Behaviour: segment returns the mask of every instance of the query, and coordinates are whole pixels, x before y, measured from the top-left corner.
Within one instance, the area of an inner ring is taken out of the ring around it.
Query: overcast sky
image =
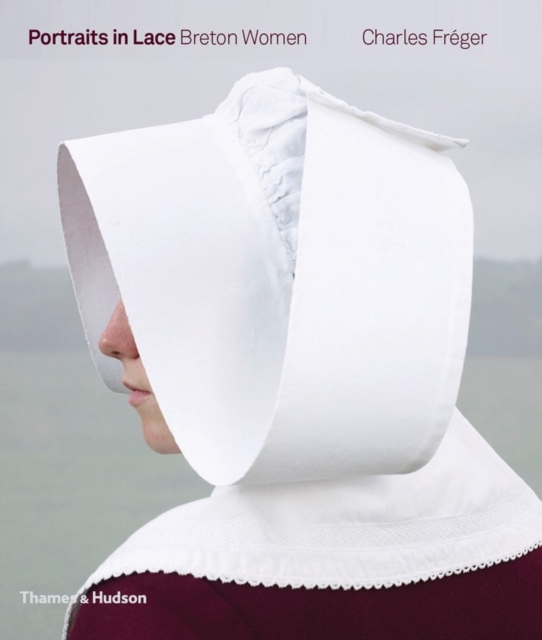
[[[286,65],[331,93],[356,106],[422,128],[471,140],[467,148],[450,153],[469,185],[475,211],[475,251],[477,256],[510,259],[542,257],[542,183],[541,140],[542,88],[541,19],[539,2],[498,0],[354,1],[343,0],[220,2],[147,1],[86,2],[70,0],[3,1],[0,33],[2,58],[0,68],[0,261],[26,258],[39,265],[65,265],[56,196],[55,160],[58,143],[62,140],[189,119],[212,112],[238,78],[248,72]],[[45,32],[93,29],[111,34],[112,29],[148,31],[239,32],[243,29],[306,33],[308,45],[295,47],[233,46],[111,47],[28,46],[28,29]],[[466,50],[451,46],[365,46],[361,34],[367,27],[386,32],[430,33],[434,30],[487,33],[486,44]]]

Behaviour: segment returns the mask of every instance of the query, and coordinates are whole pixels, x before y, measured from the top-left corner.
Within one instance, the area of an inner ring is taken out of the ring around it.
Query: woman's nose
[[[126,358],[137,358],[139,355],[122,300],[120,300],[113,312],[106,327],[99,340],[98,345],[101,352],[105,355],[119,359]]]

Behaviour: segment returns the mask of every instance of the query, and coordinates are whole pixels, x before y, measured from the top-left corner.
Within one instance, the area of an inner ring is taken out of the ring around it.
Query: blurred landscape
[[[73,594],[100,563],[137,528],[169,508],[210,495],[212,487],[200,479],[181,456],[159,456],[145,446],[136,413],[127,405],[125,396],[108,392],[99,380],[88,354],[67,269],[38,269],[23,261],[0,265],[0,418],[3,445],[0,451],[1,574],[10,578],[2,580],[0,638],[58,640],[61,630],[65,605],[23,605],[19,590],[45,594]],[[510,466],[542,495],[542,262],[475,260],[474,291],[468,354],[457,406]]]
[[[478,259],[474,261],[473,300],[468,352],[472,356],[501,356],[542,357],[542,259],[535,261],[502,262],[493,260]],[[14,351],[25,352],[39,350],[84,351],[86,347],[67,268],[33,268],[27,261],[3,263],[0,267],[0,351]]]

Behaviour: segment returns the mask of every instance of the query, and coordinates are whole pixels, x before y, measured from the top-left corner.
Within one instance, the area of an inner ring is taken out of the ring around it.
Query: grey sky
[[[471,140],[468,148],[450,153],[469,184],[475,209],[476,255],[508,259],[542,257],[542,173],[541,169],[542,57],[539,33],[542,27],[539,2],[485,1],[335,1],[189,2],[154,2],[9,1],[2,1],[0,83],[0,261],[27,258],[40,265],[65,264],[56,199],[55,155],[60,140],[190,119],[212,111],[227,94],[233,82],[246,73],[276,66],[288,66],[333,94],[357,106],[418,127]],[[265,31],[306,32],[309,44],[305,47],[165,47],[30,47],[27,43],[27,29],[84,31],[87,27],[110,33],[112,29],[148,31],[237,31],[258,28]],[[433,28],[488,33],[486,45],[465,51],[451,46],[363,46],[360,35],[366,27],[385,32],[431,32]]]

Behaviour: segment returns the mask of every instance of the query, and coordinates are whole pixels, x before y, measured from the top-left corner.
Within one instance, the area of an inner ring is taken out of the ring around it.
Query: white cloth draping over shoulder
[[[506,465],[455,408],[467,343],[472,277],[472,210],[467,187],[445,151],[464,147],[468,141],[419,130],[350,106],[286,68],[245,75],[215,112],[196,120],[67,142],[60,146],[58,166],[61,214],[73,281],[90,349],[101,377],[112,390],[123,391],[118,363],[99,354],[96,343],[120,294],[156,397],[177,443],[196,472],[217,487],[211,497],[171,510],[135,533],[82,587],[121,573],[163,570],[255,584],[346,588],[396,585],[481,567],[518,556],[542,542],[542,507],[533,491]]]

